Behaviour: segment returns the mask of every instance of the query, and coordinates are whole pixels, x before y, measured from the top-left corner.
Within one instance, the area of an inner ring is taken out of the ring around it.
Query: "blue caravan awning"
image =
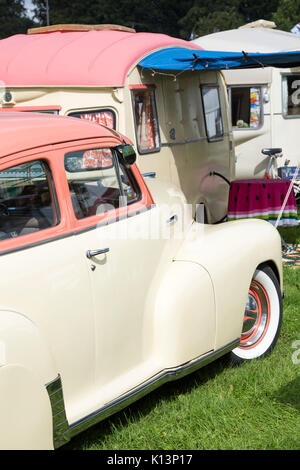
[[[189,49],[178,47],[166,48],[153,53],[141,60],[138,64],[145,69],[168,70],[196,70],[219,69],[255,68],[267,66],[278,67],[282,68],[289,67],[295,67],[300,66],[300,51],[273,53],[254,53],[215,51],[193,49]]]

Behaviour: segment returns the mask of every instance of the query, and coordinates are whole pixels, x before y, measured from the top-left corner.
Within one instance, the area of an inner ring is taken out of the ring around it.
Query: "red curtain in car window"
[[[83,119],[103,125],[112,129],[114,129],[114,116],[112,112],[110,111],[98,111],[96,112],[88,112],[80,114],[80,118]]]

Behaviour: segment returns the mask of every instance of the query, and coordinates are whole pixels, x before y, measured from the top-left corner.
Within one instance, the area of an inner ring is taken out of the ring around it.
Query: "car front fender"
[[[34,323],[24,315],[20,313],[0,308],[0,449],[53,449],[53,430],[52,411],[49,397],[46,387],[58,374],[45,340]]]

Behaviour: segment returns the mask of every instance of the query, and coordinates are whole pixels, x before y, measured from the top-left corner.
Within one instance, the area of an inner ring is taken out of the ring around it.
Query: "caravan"
[[[262,148],[282,148],[283,154],[274,160],[270,172],[271,177],[277,175],[277,168],[285,165],[296,166],[300,159],[298,137],[300,121],[300,67],[283,69],[270,67],[247,70],[224,70],[223,74],[227,83],[236,152],[236,178],[257,178],[264,177],[269,161],[269,156],[261,153]],[[234,30],[218,32],[193,40],[194,45],[200,45],[207,49],[222,51],[237,51],[270,53],[299,50],[300,46],[300,36],[275,29],[276,25],[271,22],[260,20]]]
[[[34,29],[27,35],[17,35],[0,41],[1,62],[0,67],[0,78],[3,83],[1,110],[50,112],[99,122],[128,136],[137,147],[139,167],[144,174],[152,175],[180,186],[190,204],[205,204],[206,221],[213,223],[222,220],[226,216],[229,186],[227,182],[234,178],[234,152],[226,89],[222,74],[218,70],[190,71],[171,73],[144,70],[138,63],[152,52],[174,47],[202,49],[188,42],[160,34],[138,33],[131,29],[120,26],[87,26],[61,25]]]
[[[160,34],[136,33],[134,29],[113,25],[54,25],[30,30],[27,35],[16,35],[0,41],[2,93],[0,93],[0,109],[5,112],[14,111],[49,112],[99,122],[129,137],[137,148],[139,166],[144,174],[172,182],[183,190],[188,203],[192,205],[195,214],[196,204],[200,205],[201,220],[214,224],[225,219],[227,212],[229,184],[235,177],[235,153],[226,84],[221,69],[251,67],[251,71],[236,71],[247,79],[252,73],[252,67],[259,67],[263,64],[288,66],[292,63],[299,65],[299,52],[292,54],[272,54],[267,57],[263,54],[221,53],[203,49],[201,45]],[[255,168],[254,176],[261,175],[265,164],[260,154],[260,147],[273,145],[270,135],[276,131],[270,116],[271,101],[269,101],[266,116],[259,116],[256,128],[235,131],[248,149],[250,144],[250,164],[246,159],[246,167]],[[270,68],[253,72],[260,77],[247,85],[252,94],[257,93],[256,107],[262,106],[262,100],[268,101],[268,76]],[[257,136],[259,150],[254,148],[252,137]],[[277,129],[279,144],[286,145]],[[237,141],[237,153],[245,146]],[[243,159],[238,156],[237,169]],[[229,99],[233,101],[234,89]],[[286,83],[289,90],[289,76]]]

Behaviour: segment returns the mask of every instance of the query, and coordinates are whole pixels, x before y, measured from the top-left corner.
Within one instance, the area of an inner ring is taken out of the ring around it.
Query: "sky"
[[[29,17],[32,17],[32,1],[30,0],[25,0],[25,6],[27,10],[27,13]]]

